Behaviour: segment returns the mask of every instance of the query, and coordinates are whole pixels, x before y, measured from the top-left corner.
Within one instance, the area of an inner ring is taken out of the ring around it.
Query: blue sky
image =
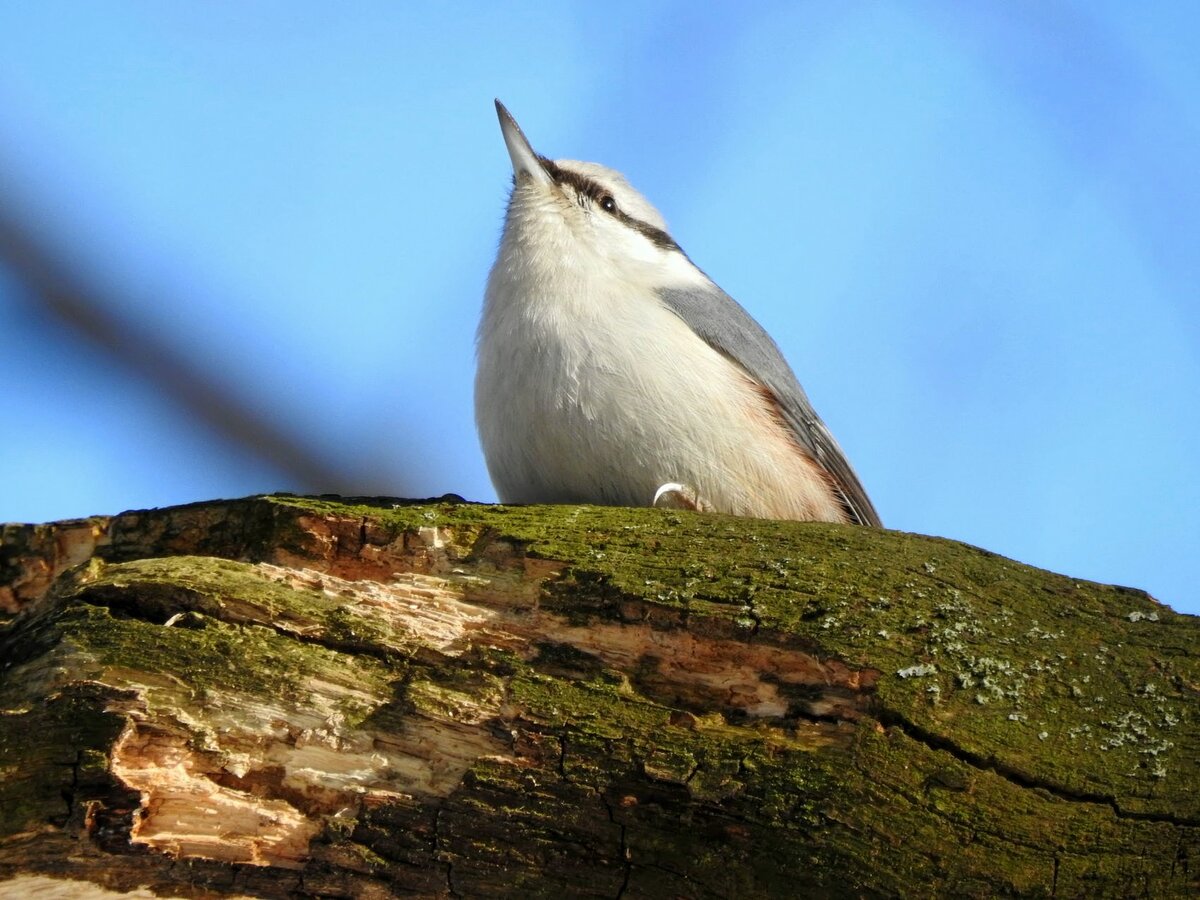
[[[688,3],[565,4],[65,3],[0,2],[0,201],[101,291],[114,316],[130,324],[129,357],[150,337],[326,464],[330,483],[308,484],[251,447],[232,443],[171,396],[148,366],[130,366],[62,329],[0,259],[0,374],[7,388],[0,447],[0,520],[38,521],[283,489],[494,499],[472,427],[473,334],[511,172],[491,103],[500,96],[541,152],[618,167],[661,209],[687,253],[768,327],[853,462],[888,527],[952,537],[1071,576],[1143,587],[1180,610],[1200,612],[1195,563],[1200,536],[1200,62],[1194,48],[1200,7],[1184,3],[756,3],[703,11]]]

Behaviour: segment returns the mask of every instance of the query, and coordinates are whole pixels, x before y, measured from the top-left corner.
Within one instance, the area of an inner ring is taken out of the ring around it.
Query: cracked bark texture
[[[1200,619],[1177,614],[1141,592],[1055,576],[950,540],[845,526],[757,521],[670,511],[269,496],[36,526],[4,526],[0,554],[0,897],[59,884],[67,896],[143,890],[169,896],[342,897],[1196,896],[1200,879]]]

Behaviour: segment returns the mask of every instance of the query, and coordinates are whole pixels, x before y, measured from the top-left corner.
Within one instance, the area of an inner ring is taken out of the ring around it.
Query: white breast
[[[582,277],[579,269],[524,257],[521,245],[506,241],[490,277],[479,335],[479,361],[476,384],[476,418],[490,473],[502,502],[584,502],[629,505],[650,505],[658,487],[668,481],[687,484],[720,512],[779,518],[845,518],[819,468],[800,452],[766,400],[741,369],[706,344],[650,290],[614,277]],[[691,266],[678,272],[681,277],[704,278]]]

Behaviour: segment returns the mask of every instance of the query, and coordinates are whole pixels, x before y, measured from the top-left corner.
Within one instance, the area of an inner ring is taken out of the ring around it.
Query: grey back
[[[658,290],[662,301],[708,344],[740,366],[751,378],[769,391],[800,446],[828,473],[852,521],[861,525],[882,526],[879,516],[839,445],[813,408],[795,375],[772,338],[737,301],[710,282],[708,287]]]

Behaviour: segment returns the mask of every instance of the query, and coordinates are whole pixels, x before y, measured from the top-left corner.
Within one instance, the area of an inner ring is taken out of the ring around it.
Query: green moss
[[[699,884],[716,895],[1019,895],[1121,893],[1128,887],[1167,894],[1181,884],[1176,856],[1200,804],[1195,688],[1200,681],[1197,620],[1175,614],[1140,593],[1058,577],[951,541],[834,525],[766,522],[674,512],[583,507],[499,507],[440,502],[398,505],[273,496],[239,502],[257,542],[304,552],[316,540],[300,520],[328,516],[341,559],[360,552],[345,534],[462,578],[464,591],[507,588],[531,559],[552,560],[538,606],[580,624],[622,622],[789,647],[878,676],[864,717],[854,723],[738,720],[682,714],[641,691],[638,675],[578,650],[547,642],[530,657],[471,644],[455,659],[417,652],[346,598],[275,582],[258,567],[206,557],[137,560],[81,572],[52,618],[23,632],[37,652],[64,638],[109,672],[162,676],[148,691],[235,691],[305,704],[309,681],[334,682],[384,700],[351,721],[371,731],[400,728],[411,715],[452,719],[466,709],[497,711],[485,727],[512,752],[477,759],[451,798],[396,800],[397,822],[424,822],[410,847],[383,826],[329,831],[335,842],[373,841],[360,856],[372,869],[435,848],[462,893],[495,896],[499,884],[532,896],[590,891],[664,896],[695,893]],[[22,751],[15,735],[38,724],[27,710],[0,717],[0,799],[34,796],[6,785]],[[104,746],[88,738],[74,770],[104,776]],[[430,526],[445,545],[431,548]]]
[[[80,582],[79,596],[91,599],[149,620],[164,620],[177,612],[194,611],[235,622],[311,626],[336,605],[321,592],[299,588],[274,579],[257,567],[246,563],[213,557],[180,555],[164,558],[148,558],[107,565]],[[123,604],[122,593],[128,598]]]
[[[600,507],[509,507],[449,503],[343,506],[328,500],[273,498],[267,501],[328,514],[367,517],[388,533],[439,526],[466,557],[484,540],[511,542],[528,556],[563,561],[565,572],[548,585],[541,602],[581,622],[593,618],[647,617],[668,627],[726,627],[729,632],[793,642],[821,656],[880,671],[876,695],[881,718],[899,718],[982,759],[994,758],[1025,776],[1079,794],[1124,795],[1131,811],[1165,811],[1164,797],[1177,815],[1200,816],[1200,776],[1192,760],[1200,757],[1192,688],[1200,679],[1200,619],[1177,614],[1141,593],[1054,575],[954,541],[909,534],[819,523],[784,523],[673,511]]]
[[[298,587],[254,565],[212,557],[180,556],[126,561],[80,575],[76,597],[83,602],[106,606],[120,615],[159,624],[182,613],[196,613],[234,625],[260,625],[276,631],[302,636],[306,642],[378,656],[397,664],[412,650],[412,643],[390,629],[367,609],[354,605],[351,598],[330,595],[319,589]]]
[[[1058,854],[1117,859],[1142,877],[1160,879],[1172,868],[1175,851],[1172,825],[1123,819],[1107,804],[1065,799],[1019,785],[995,772],[970,766],[948,753],[933,750],[896,729],[879,732],[863,729],[857,736],[855,765],[864,778],[847,780],[859,787],[839,803],[838,817],[855,828],[877,831],[884,843],[910,841],[922,846],[928,842],[945,847],[945,892],[956,895],[975,873],[987,872],[1008,884],[1011,893],[1024,894],[1046,882],[1047,857]],[[1084,888],[1081,883],[1069,888],[1060,880],[1060,889],[1073,896]]]
[[[433,671],[423,670],[424,674],[406,682],[405,699],[410,708],[434,719],[450,719],[460,715],[466,710],[498,708],[504,693],[504,686],[500,681],[470,670],[458,670],[445,667]]]
[[[100,684],[72,684],[32,708],[0,710],[0,838],[27,831],[40,831],[48,826],[63,827],[87,800],[107,797],[120,789],[108,773],[108,750],[126,724],[123,716],[106,710],[108,703],[119,699],[121,692]]]
[[[503,861],[507,882],[540,897],[537,879],[521,882],[515,870],[542,871],[564,841],[591,848],[598,858],[589,864],[591,889],[611,878],[613,894],[622,882],[622,853],[637,868],[636,893],[647,896],[687,892],[700,883],[715,895],[765,896],[844,883],[843,853],[826,841],[824,814],[842,787],[838,773],[849,770],[852,760],[848,739],[843,752],[813,753],[831,745],[773,729],[726,725],[719,717],[690,719],[687,726],[671,725],[669,710],[603,678],[603,672],[576,682],[516,664],[509,683],[508,701],[521,713],[516,727],[550,735],[552,753],[537,770],[491,758],[478,760],[451,802],[450,809],[464,808],[464,818],[498,818],[505,826],[489,845],[474,844],[462,853],[476,863],[481,858]],[[459,820],[449,815],[447,828]]]
[[[169,627],[137,619],[116,617],[109,608],[83,604],[65,609],[57,623],[70,642],[101,665],[128,671],[164,675],[162,682],[146,686],[149,701],[160,691],[173,696],[180,687],[192,691],[231,692],[307,706],[318,693],[307,686],[312,680],[343,685],[346,691],[342,712],[352,721],[360,720],[375,704],[372,696],[385,696],[394,674],[367,656],[347,656],[317,645],[298,642],[263,626],[236,626],[196,613],[182,626]]]

